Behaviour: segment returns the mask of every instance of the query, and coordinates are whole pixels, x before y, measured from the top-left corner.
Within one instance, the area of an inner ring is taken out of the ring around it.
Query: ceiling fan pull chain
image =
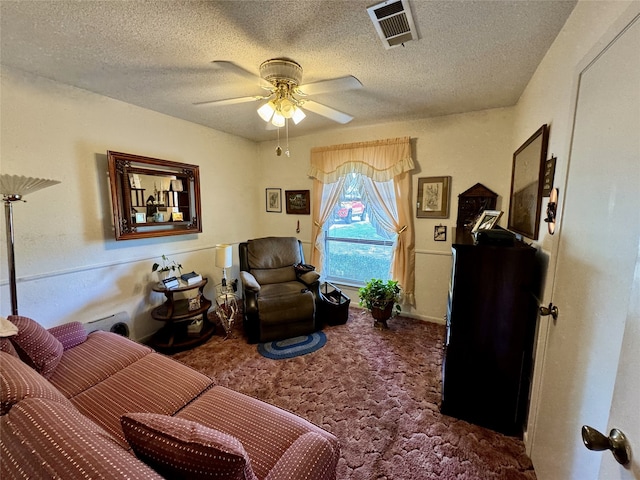
[[[286,142],[286,146],[285,155],[288,157],[290,157],[289,145],[288,124],[288,118],[285,118],[285,124]]]
[[[281,156],[282,152],[282,150],[280,146],[280,137],[279,133],[280,131],[280,127],[278,127],[277,130],[277,141],[276,154],[277,156]]]

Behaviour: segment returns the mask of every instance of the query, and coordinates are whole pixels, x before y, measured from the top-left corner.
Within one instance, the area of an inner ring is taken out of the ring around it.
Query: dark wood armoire
[[[510,435],[521,436],[527,412],[532,364],[533,342],[537,317],[535,249],[515,239],[506,245],[503,237],[494,244],[490,239],[476,244],[469,231],[457,229],[452,249],[453,263],[447,310],[445,347],[443,367],[442,413],[452,416]]]

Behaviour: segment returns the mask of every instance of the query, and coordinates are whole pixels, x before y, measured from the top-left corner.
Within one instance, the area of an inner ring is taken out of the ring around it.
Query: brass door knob
[[[547,316],[551,315],[554,321],[557,320],[559,312],[558,307],[550,303],[548,307],[542,306],[539,307],[539,312],[541,316]]]
[[[622,465],[626,465],[630,462],[631,454],[631,448],[624,433],[617,429],[612,429],[608,437],[592,427],[585,425],[582,428],[582,438],[585,445],[588,449],[596,451],[611,450],[616,461]]]

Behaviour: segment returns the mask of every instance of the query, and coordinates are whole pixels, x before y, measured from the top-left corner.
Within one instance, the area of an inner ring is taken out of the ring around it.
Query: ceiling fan
[[[353,76],[347,76],[301,85],[303,69],[297,62],[287,58],[275,58],[263,62],[259,68],[259,77],[232,62],[226,61],[215,61],[211,63],[240,75],[253,81],[258,80],[261,87],[269,92],[265,95],[240,97],[194,103],[194,105],[204,105],[219,106],[258,101],[265,101],[264,105],[258,108],[258,113],[264,121],[276,127],[285,126],[286,120],[291,119],[297,125],[305,116],[304,109],[325,117],[342,124],[350,122],[354,117],[345,113],[306,98],[311,95],[362,88],[361,82]]]

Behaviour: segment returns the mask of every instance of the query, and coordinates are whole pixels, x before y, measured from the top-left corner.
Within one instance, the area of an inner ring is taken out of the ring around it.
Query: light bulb
[[[271,119],[275,111],[275,105],[273,101],[269,101],[260,107],[257,111],[259,115],[265,122],[269,122]]]
[[[280,101],[278,110],[281,115],[286,118],[291,118],[294,114],[296,108],[293,102],[287,98],[285,98]]]
[[[299,108],[294,106],[294,110],[293,114],[292,119],[296,125],[306,117],[306,114]]]
[[[274,126],[279,127],[283,127],[285,124],[285,118],[279,112],[275,112],[271,120],[271,122]]]

